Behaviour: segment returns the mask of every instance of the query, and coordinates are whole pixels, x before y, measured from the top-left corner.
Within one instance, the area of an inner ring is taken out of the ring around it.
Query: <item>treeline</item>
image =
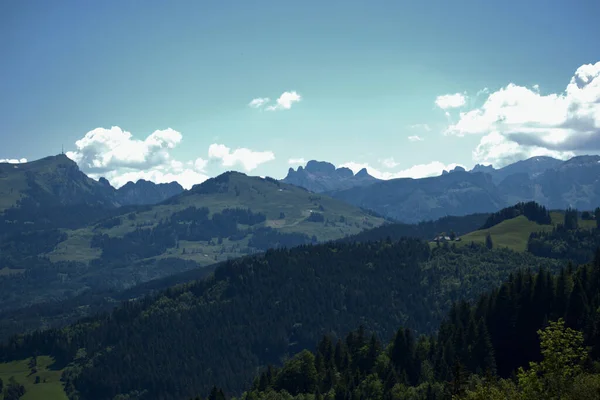
[[[435,336],[415,335],[410,329],[400,328],[388,345],[382,345],[376,333],[368,335],[363,327],[343,338],[327,335],[320,341],[314,352],[303,351],[279,368],[270,365],[255,380],[250,390],[242,395],[241,399],[383,399],[523,399],[557,398],[568,399],[595,399],[600,390],[600,375],[584,374],[584,367],[591,368],[590,361],[600,361],[600,252],[593,263],[574,270],[571,265],[561,270],[557,277],[542,268],[536,275],[529,270],[516,271],[501,287],[483,295],[473,305],[463,301],[455,303]],[[225,392],[214,389],[208,399],[225,398]]]
[[[248,245],[250,247],[265,251],[272,248],[275,249],[283,247],[291,248],[294,247],[307,244],[316,244],[317,240],[316,236],[309,237],[309,236],[303,233],[297,232],[284,233],[269,227],[262,227],[252,231],[252,236],[249,240]]]
[[[254,235],[249,241],[250,247],[260,250],[265,250],[270,248],[289,247],[316,242],[316,238],[299,233],[283,233],[268,227],[262,227],[252,228],[266,220],[266,216],[261,213],[255,213],[248,209],[225,209],[211,215],[207,207],[197,208],[192,206],[174,213],[166,220],[159,221],[156,226],[148,228],[143,227],[127,233],[121,237],[112,237],[106,234],[96,234],[91,241],[91,247],[102,249],[102,259],[122,262],[152,257],[164,253],[167,249],[177,247],[180,240],[191,241],[209,241],[216,239],[219,244],[226,238],[232,241],[237,241],[243,239],[250,234]],[[249,227],[240,229],[240,225]],[[110,220],[104,223],[113,224]]]
[[[59,243],[67,239],[67,234],[57,229],[28,232],[21,232],[6,236],[0,243],[0,265],[15,268],[21,268],[20,263],[23,259],[52,251]]]
[[[527,251],[537,256],[558,259],[571,260],[576,263],[584,263],[588,262],[593,258],[595,250],[600,246],[600,226],[596,226],[596,228],[584,229],[579,226],[579,212],[574,209],[569,209],[565,211],[563,223],[557,225],[552,231],[546,232],[534,232],[529,235]],[[595,214],[600,216],[600,209],[597,209]],[[600,219],[596,220],[600,223]]]
[[[434,221],[424,221],[417,224],[393,223],[386,224],[379,227],[367,230],[340,240],[348,242],[353,241],[363,242],[372,241],[385,240],[389,238],[392,240],[398,240],[404,237],[412,237],[426,240],[430,240],[441,232],[454,232],[458,235],[462,235],[479,229],[489,216],[489,214],[472,214],[465,216],[447,216]]]
[[[501,210],[490,215],[482,226],[477,229],[488,229],[506,220],[512,219],[522,215],[531,221],[543,225],[548,225],[552,223],[552,220],[549,211],[543,206],[533,201],[529,202],[521,202],[513,206]]]
[[[155,296],[124,304],[112,313],[96,317],[62,329],[55,329],[12,338],[0,351],[1,359],[22,359],[36,353],[53,355],[61,364],[69,364],[65,377],[71,394],[78,393],[81,399],[104,399],[145,389],[152,393],[148,398],[174,399],[209,392],[213,384],[222,387],[229,393],[238,393],[247,388],[258,367],[269,364],[279,364],[282,359],[314,346],[324,333],[333,333],[341,337],[361,324],[386,340],[392,337],[398,326],[405,326],[419,334],[434,332],[455,299],[474,299],[481,293],[495,287],[519,268],[545,266],[555,271],[561,263],[507,250],[489,250],[479,244],[457,249],[446,245],[431,251],[428,243],[413,239],[365,243],[334,243],[268,251],[261,255],[224,262],[210,278],[169,289]]]
[[[121,301],[145,295],[155,291],[163,290],[172,285],[200,278],[209,274],[215,268],[209,267],[200,267],[196,262],[177,258],[164,258],[125,263],[111,263],[95,265],[94,270],[82,263],[66,262],[52,263],[46,259],[29,259],[35,264],[28,264],[26,271],[7,277],[0,277],[0,342],[6,341],[11,335],[29,332],[42,328],[59,328],[102,311],[109,311],[119,305]]]

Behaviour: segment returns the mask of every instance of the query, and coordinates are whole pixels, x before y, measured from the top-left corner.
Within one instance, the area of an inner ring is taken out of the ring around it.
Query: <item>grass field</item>
[[[15,361],[7,363],[0,363],[0,378],[3,380],[5,387],[8,383],[10,377],[14,377],[17,382],[25,386],[26,392],[20,400],[68,400],[63,388],[62,382],[60,380],[62,370],[55,370],[51,368],[53,361],[50,357],[44,356],[37,357],[38,371],[36,374],[31,374],[31,370],[29,364],[30,359]],[[40,383],[35,383],[36,376],[40,376]],[[0,394],[0,398],[3,398],[3,394]]]
[[[523,216],[504,221],[488,229],[475,231],[462,236],[460,242],[456,242],[458,246],[467,245],[472,242],[481,243],[485,243],[485,239],[488,233],[490,233],[495,247],[505,247],[517,251],[526,251],[529,237],[532,232],[550,231],[558,224],[563,222],[564,218],[564,214],[560,212],[551,212],[552,221],[552,225],[540,225],[527,219]],[[579,225],[581,229],[589,229],[596,226],[596,221],[583,220],[579,219]]]

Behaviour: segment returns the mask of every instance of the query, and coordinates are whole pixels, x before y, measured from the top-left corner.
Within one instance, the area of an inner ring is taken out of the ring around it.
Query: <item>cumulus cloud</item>
[[[207,161],[200,159],[185,164],[171,158],[170,152],[182,141],[182,134],[170,128],[153,132],[143,140],[135,139],[130,132],[125,131],[117,126],[109,128],[97,128],[85,134],[83,138],[75,142],[76,150],[67,152],[67,156],[76,162],[82,171],[91,177],[97,179],[102,176],[109,180],[114,187],[119,187],[130,181],[144,179],[159,183],[178,181],[184,188],[188,188],[209,178],[204,172]]]
[[[541,94],[538,84],[529,88],[511,83],[497,91],[490,94],[482,106],[466,112],[461,112],[458,121],[448,127],[445,134],[460,136],[475,134],[486,135],[474,152],[475,160],[487,157],[503,164],[514,158],[514,151],[525,156],[552,155],[562,158],[567,157],[578,151],[600,151],[600,62],[583,65],[578,68],[563,92],[557,93]],[[491,149],[495,145],[500,149]]]
[[[492,165],[497,168],[500,168],[515,162],[537,156],[548,156],[559,159],[565,160],[575,156],[575,153],[571,151],[558,151],[536,146],[524,146],[508,139],[503,135],[498,132],[492,132],[482,138],[478,145],[472,153],[473,159],[476,163],[487,165]]]
[[[0,159],[0,163],[18,164],[27,162],[27,160],[26,158],[22,158],[20,159]]]
[[[412,135],[414,136],[408,136],[408,140],[412,142],[422,141],[425,140],[421,137],[417,135]]]
[[[458,166],[465,167],[460,164],[449,164],[447,165],[438,161],[434,161],[427,164],[418,164],[402,170],[396,171],[382,171],[372,167],[367,163],[348,162],[340,165],[340,167],[346,167],[351,169],[355,173],[366,167],[369,174],[376,178],[386,180],[400,178],[415,178],[415,179],[441,175],[444,170],[451,170]]]
[[[452,108],[458,108],[464,106],[466,103],[466,96],[461,93],[456,93],[454,94],[448,94],[439,96],[436,98],[435,103],[440,109],[446,110]]]
[[[293,165],[303,165],[307,163],[307,161],[303,158],[291,158],[288,160],[288,164]]]
[[[270,100],[269,98],[254,98],[248,105],[249,107],[254,108],[260,108],[267,104]]]
[[[137,180],[142,179],[158,183],[167,183],[176,181],[186,189],[190,189],[195,184],[201,183],[209,178],[203,169],[206,165],[206,161],[200,158],[195,161],[191,161],[185,164],[178,161],[172,161],[165,165],[158,166],[148,170],[135,170],[129,169],[113,171],[108,172],[105,176],[114,187],[120,187],[130,181],[136,182]]]
[[[97,128],[89,132],[81,139],[75,142],[76,150],[71,152],[67,152],[67,156],[77,162],[82,170],[95,174],[99,174],[120,168],[148,169],[170,162],[169,151],[179,144],[183,136],[178,132],[170,128],[163,130],[158,130],[149,135],[145,140],[134,139],[131,133],[123,130],[118,125],[109,129]]]
[[[412,129],[426,131],[428,132],[432,130],[428,124],[414,124],[409,127]]]
[[[266,107],[267,112],[268,111],[287,110],[291,109],[292,105],[302,100],[302,96],[295,91],[287,91],[282,93],[280,97],[276,100],[276,104]]]
[[[222,144],[217,144],[215,143],[210,145],[208,152],[209,158],[220,159],[222,166],[229,167],[240,164],[247,172],[249,172],[256,169],[259,165],[275,159],[274,153],[270,151],[255,151],[245,148],[238,148],[232,151],[230,148]]]

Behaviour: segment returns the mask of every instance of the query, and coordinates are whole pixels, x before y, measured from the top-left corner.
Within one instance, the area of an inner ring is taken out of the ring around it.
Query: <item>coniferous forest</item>
[[[535,273],[530,270],[516,272],[500,287],[480,296],[475,303],[455,302],[435,335],[418,335],[413,330],[400,327],[390,341],[383,342],[377,334],[366,330],[363,326],[343,337],[324,336],[313,351],[303,351],[279,367],[269,366],[255,378],[250,390],[241,395],[241,399],[524,399],[600,399],[600,252],[593,263],[576,269],[570,264],[553,277],[544,267]],[[224,392],[215,388],[209,394],[208,399],[224,398]]]
[[[13,337],[0,353],[4,359],[21,359],[36,354],[51,354],[65,370],[66,387],[73,398],[108,399],[147,390],[149,398],[173,399],[207,392],[215,385],[231,396],[248,388],[259,367],[266,365],[277,365],[305,349],[313,349],[323,334],[341,337],[362,325],[384,343],[392,339],[399,327],[410,328],[413,336],[434,333],[454,302],[460,299],[476,300],[480,294],[493,289],[520,270],[545,268],[556,273],[564,261],[543,259],[503,249],[489,250],[484,245],[446,246],[431,249],[429,244],[416,239],[359,243],[334,243],[268,251],[264,254],[231,261],[219,266],[210,278],[172,288],[155,296],[125,303],[112,313],[85,320],[69,327]]]
[[[107,311],[68,325],[13,336],[0,347],[1,361],[21,360],[42,355],[51,356],[62,373],[63,388],[70,399],[123,399],[242,398],[416,399],[551,398],[555,378],[544,380],[560,369],[571,368],[560,398],[586,398],[597,383],[595,363],[598,358],[600,260],[598,227],[581,228],[578,210],[565,211],[563,224],[530,235],[526,253],[494,245],[490,234],[485,243],[429,243],[424,240],[444,231],[461,234],[523,215],[543,228],[549,214],[545,207],[527,203],[489,215],[479,214],[460,218],[449,217],[416,225],[390,224],[333,242],[292,247],[296,243],[281,241],[278,249],[267,249],[279,233],[270,228],[257,229],[252,240],[267,252],[223,262],[213,268],[199,269],[133,288],[119,296],[127,300],[113,311],[103,292],[93,293],[86,303]],[[207,210],[190,207],[175,214],[151,230],[137,230],[120,239],[96,235],[91,244],[102,249],[102,263],[127,263],[122,254],[136,254],[133,260],[144,257],[160,243],[198,236],[208,238],[213,230],[235,237],[238,223],[251,226],[264,220],[264,215],[243,209],[226,209],[209,217]],[[24,243],[19,247],[4,247],[15,263],[64,239],[59,229],[42,233],[27,233],[10,243]],[[4,313],[3,332],[14,329],[11,320],[22,323],[56,315],[65,318],[61,306],[78,310],[77,296],[70,303],[36,306],[20,316]],[[555,341],[573,343],[568,360],[548,360],[545,354],[556,354]],[[181,259],[156,260],[157,267],[187,270]],[[107,226],[116,223],[113,217],[100,222]]]

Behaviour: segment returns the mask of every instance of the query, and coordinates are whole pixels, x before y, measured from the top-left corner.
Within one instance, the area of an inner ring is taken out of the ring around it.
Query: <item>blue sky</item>
[[[95,177],[105,175],[117,185],[141,177],[159,181],[177,179],[190,184],[233,168],[254,175],[284,176],[292,161],[319,159],[358,169],[363,166],[382,178],[431,175],[455,164],[471,167],[478,162],[499,166],[528,156],[546,154],[565,158],[574,154],[599,152],[600,121],[600,50],[598,46],[600,5],[597,0],[459,1],[257,1],[240,0],[202,1],[106,0],[101,2],[24,0],[0,2],[0,159],[35,159],[59,152],[62,144],[84,171]],[[269,103],[257,108],[248,106],[253,99],[270,98]]]

